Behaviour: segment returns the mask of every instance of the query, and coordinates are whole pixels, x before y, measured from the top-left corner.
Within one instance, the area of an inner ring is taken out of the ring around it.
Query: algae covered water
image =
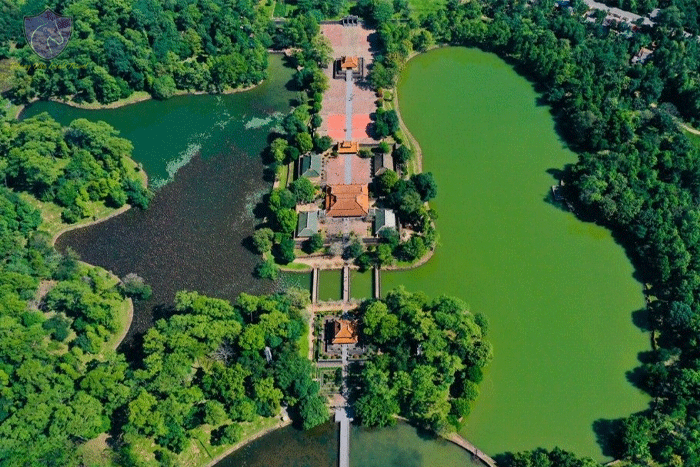
[[[557,182],[551,174],[577,158],[558,140],[548,108],[539,105],[533,86],[495,55],[465,48],[444,48],[418,56],[408,63],[397,88],[402,118],[423,149],[423,170],[433,172],[439,188],[434,205],[438,213],[437,228],[440,238],[436,254],[426,265],[408,272],[382,274],[382,292],[401,285],[435,296],[445,293],[463,298],[476,311],[485,313],[490,321],[489,339],[493,343],[494,356],[463,434],[487,454],[556,446],[602,460],[604,456],[596,440],[595,425],[647,408],[648,398],[628,382],[625,374],[639,364],[636,354],[649,348],[649,337],[632,323],[633,313],[645,308],[641,284],[633,279],[633,269],[623,250],[604,228],[582,222],[549,201],[550,186]]]

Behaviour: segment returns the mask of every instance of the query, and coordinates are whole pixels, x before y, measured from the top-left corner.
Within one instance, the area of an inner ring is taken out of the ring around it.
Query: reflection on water
[[[217,464],[216,467],[338,467],[338,454],[339,432],[338,425],[332,421],[308,431],[301,431],[292,427],[287,427],[272,432],[250,443],[233,453]]]

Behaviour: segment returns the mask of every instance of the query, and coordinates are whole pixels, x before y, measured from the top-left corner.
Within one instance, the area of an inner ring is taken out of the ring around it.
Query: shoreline
[[[245,439],[240,441],[202,466],[204,467],[212,467],[229,455],[253,441],[263,436],[281,428],[291,425],[292,423],[291,419],[286,421],[281,421],[271,427],[265,428],[257,432]]]
[[[107,104],[101,104],[96,102],[90,103],[78,103],[68,99],[63,99],[56,97],[50,97],[47,101],[54,102],[76,108],[86,110],[100,110],[115,109],[151,100],[154,100],[153,96],[143,91],[135,91],[132,96]],[[171,97],[190,95],[223,95],[234,94],[251,90],[262,84],[266,80],[262,80],[255,84],[243,87],[229,89],[219,92],[198,91],[178,90]],[[28,103],[19,105],[14,116],[14,120],[18,120],[20,115],[27,106],[42,100],[38,98],[33,98]],[[138,93],[140,94],[134,97]]]
[[[433,432],[436,436],[457,446],[463,449],[479,459],[485,466],[492,467],[497,467],[497,465],[493,459],[485,453],[477,448],[476,446],[467,440],[457,432],[452,432],[446,435],[435,432]],[[413,426],[408,419],[400,415],[395,415],[395,418],[411,426]]]

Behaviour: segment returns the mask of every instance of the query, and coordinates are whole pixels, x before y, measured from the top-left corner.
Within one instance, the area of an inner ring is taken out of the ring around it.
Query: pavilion
[[[338,319],[333,322],[333,337],[331,341],[331,345],[350,344],[358,344],[358,336],[356,322],[352,320]]]
[[[357,154],[359,151],[359,142],[353,141],[343,141],[338,143],[337,150],[338,154]]]

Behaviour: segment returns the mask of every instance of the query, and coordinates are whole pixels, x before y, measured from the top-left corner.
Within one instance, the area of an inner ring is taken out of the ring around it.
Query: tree
[[[351,259],[356,258],[362,254],[364,250],[364,247],[362,243],[359,239],[355,238],[345,249],[343,253],[343,258],[347,260],[347,259]]]
[[[295,138],[296,144],[299,150],[303,154],[310,152],[313,148],[313,141],[310,134],[306,132],[301,132],[296,134]]]
[[[318,151],[322,153],[329,149],[332,145],[332,140],[329,136],[325,135],[315,139],[314,142],[317,151]]]
[[[144,279],[134,273],[129,273],[122,280],[122,291],[126,296],[140,300],[146,300],[151,297],[152,292],[151,287],[145,283]]]
[[[378,190],[380,195],[387,195],[391,193],[393,188],[399,180],[397,173],[392,170],[387,170],[379,176],[376,180]]]
[[[379,108],[376,113],[375,130],[376,135],[380,138],[388,137],[399,129],[399,120],[395,110],[386,110]]]
[[[292,209],[284,208],[276,211],[276,219],[278,228],[280,232],[287,233],[293,233],[297,226],[298,218],[297,213]]]
[[[270,228],[260,228],[255,231],[252,238],[253,243],[256,249],[260,254],[264,254],[270,251],[272,247],[273,243],[274,233]]]
[[[295,242],[291,237],[287,237],[282,240],[278,246],[278,255],[279,260],[286,264],[292,262],[296,257],[294,250],[295,248]]]
[[[176,90],[176,85],[174,79],[170,75],[165,75],[156,78],[153,83],[152,94],[154,98],[162,100],[168,99],[174,95]]]
[[[394,150],[392,155],[395,162],[398,166],[404,166],[411,158],[411,152],[406,145],[401,145]]]
[[[288,147],[288,143],[286,139],[282,138],[277,138],[272,141],[270,148],[270,152],[274,160],[278,162],[282,162],[285,157],[285,151]]]
[[[304,247],[305,252],[310,254],[315,252],[321,249],[324,245],[324,241],[323,236],[319,233],[315,233],[305,242]]]
[[[300,177],[292,183],[290,187],[290,191],[294,194],[298,203],[303,204],[312,202],[316,196],[317,188],[308,178],[304,177]]]
[[[270,194],[268,202],[268,206],[273,213],[276,213],[281,210],[294,208],[296,205],[296,199],[294,195],[288,189],[284,188],[275,188]]]
[[[268,259],[257,264],[254,271],[254,272],[257,277],[263,279],[267,279],[276,280],[278,276],[279,272],[279,268],[272,259]]]
[[[417,190],[421,197],[421,201],[428,201],[434,198],[437,194],[437,185],[431,172],[422,173],[412,176],[412,180]]]
[[[418,236],[413,235],[409,240],[399,246],[401,252],[401,256],[408,261],[412,261],[423,256],[427,253],[427,249],[422,238]]]
[[[309,429],[326,422],[330,416],[324,399],[317,394],[305,398],[301,400],[299,410],[302,420],[302,425],[304,429]]]

